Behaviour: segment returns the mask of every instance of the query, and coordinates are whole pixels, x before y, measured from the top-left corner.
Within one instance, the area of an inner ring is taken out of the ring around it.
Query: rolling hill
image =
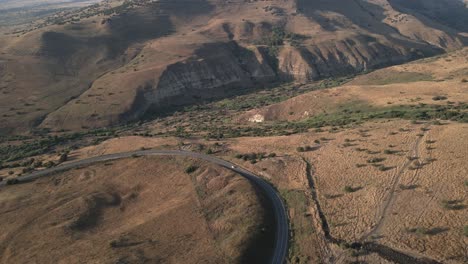
[[[23,133],[35,128],[75,130],[108,126],[140,119],[147,112],[163,112],[172,107],[236,94],[243,91],[290,81],[303,83],[313,80],[353,74],[405,62],[462,48],[467,42],[468,9],[459,0],[429,1],[370,0],[335,0],[245,1],[199,0],[188,1],[177,0],[173,1],[146,1],[106,2],[53,18],[20,33],[3,35],[0,39],[0,98],[2,134]]]

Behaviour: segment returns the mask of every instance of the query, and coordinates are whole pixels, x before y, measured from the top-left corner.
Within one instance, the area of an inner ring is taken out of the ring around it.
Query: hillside
[[[61,11],[76,9],[100,2],[99,0],[43,0],[39,2],[32,0],[0,0],[0,29],[3,27],[15,26],[27,23],[30,23],[36,20]]]
[[[232,173],[216,166],[190,159],[132,157],[128,159],[81,168],[22,184],[15,184],[15,177],[87,158],[144,149],[193,151],[220,158],[254,173],[272,184],[287,206],[290,239],[287,263],[467,263],[468,215],[468,162],[468,47],[438,55],[343,78],[333,78],[305,83],[285,83],[266,89],[247,89],[242,94],[195,105],[189,105],[164,115],[157,111],[139,123],[96,130],[51,132],[28,136],[0,137],[0,177],[5,183],[0,196],[1,226],[4,237],[0,241],[4,263],[27,261],[56,262],[60,260],[69,263],[96,258],[103,261],[153,262],[223,262],[225,256],[232,256],[233,262],[246,263],[244,256],[258,255],[258,245],[249,234],[251,230],[262,230],[267,212],[252,187]],[[213,43],[206,46],[199,56],[223,56],[218,51],[228,44]],[[47,253],[65,243],[67,248],[54,254]],[[164,85],[171,85],[183,77],[175,75]],[[194,164],[199,167],[193,174],[183,170]],[[236,41],[229,46],[233,51],[244,47]],[[169,66],[180,70],[189,63],[185,62]],[[192,70],[201,70],[202,61],[197,61]],[[79,116],[74,111],[66,117]],[[164,49],[173,48],[168,41]],[[185,220],[194,226],[183,226]],[[45,231],[50,239],[43,240]]]
[[[219,263],[229,259],[234,263],[265,262],[271,254],[272,238],[256,230],[270,230],[272,224],[269,220],[270,214],[263,208],[265,200],[247,180],[223,168],[195,160],[170,157],[141,157],[95,165],[62,173],[30,183],[3,189],[0,196],[0,206],[1,214],[0,263],[90,263],[185,263],[190,262]],[[196,171],[189,174],[183,170],[190,165],[197,165]],[[264,247],[257,247],[254,255],[249,246],[258,242]]]
[[[0,87],[2,95],[0,99],[2,134],[23,133],[35,127],[57,130],[66,129],[78,130],[119,124],[124,122],[137,120],[149,111],[158,113],[177,106],[214,98],[220,98],[281,82],[295,81],[301,83],[319,79],[347,75],[434,55],[463,47],[467,38],[466,19],[468,11],[459,0],[444,0],[444,7],[454,12],[439,12],[440,1],[415,1],[410,5],[398,0],[314,1],[296,0],[246,1],[197,0],[189,1],[167,1],[109,2],[60,17],[21,33],[4,35],[0,39]]]
[[[236,120],[247,122],[257,119],[265,121],[283,121],[304,120],[315,117],[332,117],[337,114],[345,118],[347,113],[351,119],[350,113],[342,112],[346,109],[353,111],[372,111],[377,112],[381,110],[401,110],[398,108],[412,107],[428,105],[448,106],[458,104],[462,105],[468,102],[468,84],[467,80],[468,72],[468,47],[461,50],[433,58],[420,60],[410,63],[377,70],[371,73],[359,76],[342,86],[330,89],[314,91],[274,104],[242,113]],[[463,120],[468,121],[465,116]],[[438,96],[443,100],[438,100]]]

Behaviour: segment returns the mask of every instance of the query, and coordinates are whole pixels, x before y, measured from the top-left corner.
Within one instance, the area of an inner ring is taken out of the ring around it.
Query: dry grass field
[[[2,263],[134,263],[152,262],[177,263],[198,262],[209,263],[232,262],[262,262],[269,258],[269,248],[272,244],[272,238],[264,234],[271,234],[271,218],[262,196],[244,179],[225,169],[196,160],[168,157],[141,157],[104,163],[66,172],[32,182],[3,189],[0,195],[1,225],[0,247]],[[183,171],[191,164],[198,167],[191,175]],[[251,247],[260,242],[262,246]]]
[[[350,243],[356,241],[367,241],[374,242],[415,257],[425,256],[443,263],[464,263],[467,257],[466,246],[467,240],[464,230],[468,216],[466,174],[468,169],[465,157],[468,126],[464,124],[445,122],[436,125],[429,123],[413,123],[409,121],[382,120],[367,123],[349,128],[334,130],[312,131],[298,135],[228,139],[215,142],[196,139],[183,139],[167,138],[163,140],[132,136],[113,139],[98,145],[71,152],[71,157],[81,158],[123,151],[137,150],[142,147],[195,150],[211,148],[216,155],[236,163],[271,181],[278,189],[287,203],[293,235],[290,253],[291,261],[317,262],[334,256],[352,260],[354,251],[344,250],[325,238],[325,233],[337,241]],[[369,252],[358,257],[371,263],[386,263],[384,258],[375,252]],[[250,153],[265,153],[255,159],[238,157]],[[308,147],[308,151],[298,152],[298,147]],[[328,231],[322,228],[325,220]],[[324,215],[322,219],[318,214],[318,210]]]
[[[412,124],[406,121],[392,121],[388,122],[375,122],[337,132],[311,132],[303,135],[283,137],[242,139],[228,143],[235,153],[266,152],[276,152],[280,160],[273,162],[268,159],[260,161],[253,165],[248,162],[241,163],[269,179],[281,188],[298,189],[306,193],[310,186],[307,182],[305,161],[311,164],[311,178],[314,182],[317,198],[328,225],[330,234],[333,238],[350,242],[357,241],[374,241],[414,256],[426,256],[444,263],[465,263],[468,257],[466,234],[464,230],[468,220],[466,174],[468,170],[466,159],[468,128],[466,124],[449,123],[442,125]],[[316,150],[297,153],[296,146],[319,146]],[[370,263],[381,263],[373,254],[360,257]],[[313,200],[308,199],[303,204],[313,204]],[[309,221],[317,221],[312,217],[305,217]]]

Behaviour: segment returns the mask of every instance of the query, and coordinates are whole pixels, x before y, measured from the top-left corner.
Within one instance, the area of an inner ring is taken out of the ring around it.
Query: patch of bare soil
[[[273,244],[271,216],[268,211],[266,201],[248,181],[225,169],[201,161],[170,157],[141,157],[104,163],[69,171],[29,183],[3,188],[0,197],[0,234],[1,263],[144,263],[187,263],[264,262],[269,258]],[[189,174],[184,169],[192,164],[197,170]]]

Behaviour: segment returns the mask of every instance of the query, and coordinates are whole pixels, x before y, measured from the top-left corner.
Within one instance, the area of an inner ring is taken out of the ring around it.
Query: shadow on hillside
[[[464,32],[468,32],[468,10],[462,1],[432,0],[433,1],[423,0],[415,0],[411,1],[403,0],[388,0],[389,4],[396,10],[403,13],[408,13],[420,19],[423,23],[427,23],[427,18],[431,19],[441,24],[452,28],[453,29]],[[446,31],[446,29],[436,25],[432,24],[429,25],[443,31]]]
[[[258,188],[258,187],[254,185],[255,191],[262,208],[264,208],[262,217],[261,215],[262,222],[258,224],[260,228],[255,230],[251,233],[251,238],[244,246],[245,249],[240,259],[240,263],[269,263],[273,255],[275,243],[275,224],[276,226],[275,218],[273,212],[273,207],[271,203]]]

